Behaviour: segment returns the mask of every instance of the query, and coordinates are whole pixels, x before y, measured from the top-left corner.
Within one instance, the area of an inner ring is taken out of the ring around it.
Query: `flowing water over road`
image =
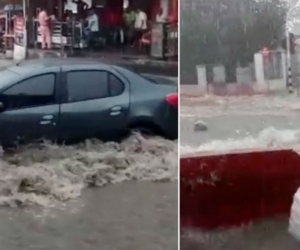
[[[142,249],[147,250],[157,249],[172,250],[177,248],[177,143],[159,138],[146,139],[137,134],[120,144],[91,141],[73,146],[58,146],[48,144],[20,149],[12,155],[2,155],[0,163],[0,212],[1,220],[0,231],[1,249],[10,250],[20,249],[29,250],[56,250],[123,249]]]
[[[180,100],[186,105],[181,109],[181,153],[187,153],[197,151],[219,151],[231,149],[248,148],[253,148],[291,147],[300,152],[300,99],[293,97],[267,97],[263,96],[255,97],[236,97],[218,98],[208,96],[204,98]],[[181,246],[183,250],[276,250],[280,250],[284,249],[295,250],[299,249],[300,243],[296,242],[288,232],[288,218],[275,218],[256,222],[251,225],[229,230],[216,230],[211,232],[191,231],[182,231],[181,236]],[[206,123],[208,130],[205,132],[194,132],[193,128],[194,122],[200,119]]]

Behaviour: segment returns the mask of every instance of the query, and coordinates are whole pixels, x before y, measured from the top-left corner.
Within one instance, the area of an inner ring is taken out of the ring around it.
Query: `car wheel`
[[[133,127],[135,128],[130,128],[130,134],[139,133],[144,137],[149,137],[157,135],[157,134],[152,128],[144,127]]]
[[[136,132],[141,134],[145,137],[160,136],[162,136],[163,133],[161,131],[155,124],[144,122],[138,122],[140,123],[131,124],[128,128],[129,135]]]

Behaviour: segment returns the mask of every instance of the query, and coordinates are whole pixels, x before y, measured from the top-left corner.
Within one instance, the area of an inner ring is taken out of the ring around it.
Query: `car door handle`
[[[40,121],[40,125],[46,125],[51,124],[51,121]]]
[[[55,117],[52,115],[44,115],[42,118],[42,120],[51,120]]]
[[[53,115],[44,115],[42,118],[41,122],[40,120],[40,125],[46,125],[51,124],[54,117]]]
[[[116,106],[112,108],[111,109],[110,116],[117,116],[121,114],[122,108],[121,106]]]
[[[120,106],[116,106],[112,108],[111,107],[111,112],[117,112],[122,110],[122,107]]]

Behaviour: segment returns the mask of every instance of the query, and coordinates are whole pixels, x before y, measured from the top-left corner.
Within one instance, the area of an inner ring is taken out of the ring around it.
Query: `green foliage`
[[[223,64],[230,70],[235,69],[236,65],[246,65],[253,60],[253,55],[265,46],[274,49],[280,45],[284,28],[286,11],[287,11],[286,1],[278,0],[198,0],[198,8],[193,11],[189,11],[181,10],[180,21],[180,49],[181,75],[195,74],[195,65],[202,64]]]

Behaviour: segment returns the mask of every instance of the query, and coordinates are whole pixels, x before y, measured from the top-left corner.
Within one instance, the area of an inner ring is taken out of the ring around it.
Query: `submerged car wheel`
[[[130,130],[130,134],[139,133],[143,136],[146,137],[156,136],[155,135],[157,134],[154,131],[149,128],[144,127],[140,127],[138,128],[134,128]]]
[[[158,136],[162,136],[162,133],[159,128],[154,125],[150,124],[144,124],[140,123],[142,124],[137,124],[130,126],[128,130],[130,135],[134,133],[140,133],[142,136],[147,137]]]

